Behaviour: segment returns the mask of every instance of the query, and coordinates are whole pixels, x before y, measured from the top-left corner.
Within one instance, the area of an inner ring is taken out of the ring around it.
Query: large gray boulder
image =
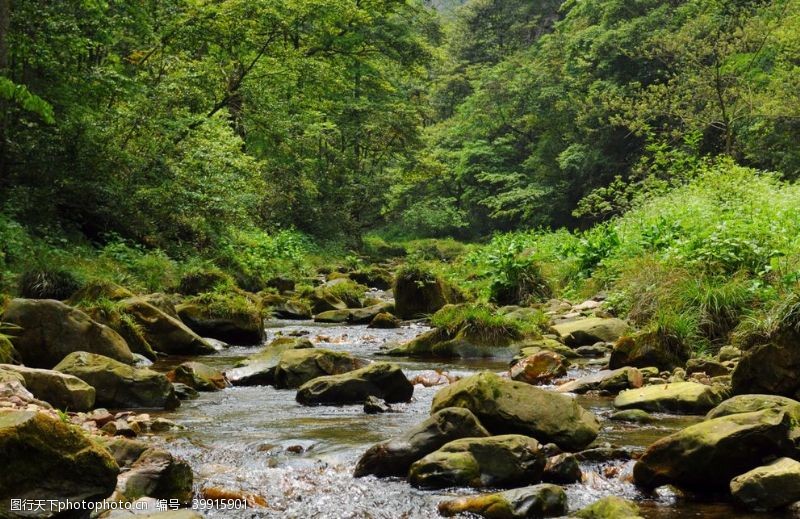
[[[727,398],[728,394],[727,389],[721,386],[711,386],[695,382],[677,382],[666,384],[659,384],[623,391],[617,395],[614,401],[614,406],[620,410],[633,409],[639,409],[654,412],[665,412],[695,414],[704,414]]]
[[[755,511],[769,511],[783,507],[800,500],[800,462],[786,456],[766,465],[756,468],[738,476],[731,480],[730,485],[731,494],[736,501],[748,508]]]
[[[324,376],[313,379],[300,387],[296,396],[297,401],[304,405],[331,405],[362,404],[370,395],[384,400],[388,403],[406,402],[411,399],[414,388],[397,364],[375,363],[366,367],[339,375]]]
[[[576,347],[587,345],[592,345],[598,342],[615,342],[629,330],[629,326],[626,322],[616,318],[609,318],[592,317],[556,324],[552,326],[553,331],[569,346]]]
[[[366,366],[368,363],[345,352],[338,352],[326,349],[318,348],[304,349],[290,349],[282,353],[274,371],[274,384],[276,388],[297,388],[309,381],[322,376],[343,374]]]
[[[10,339],[26,366],[38,368],[51,369],[70,353],[77,351],[85,351],[102,355],[127,364],[134,363],[134,357],[124,339],[110,328],[94,321],[86,313],[54,300],[13,299],[9,304],[0,320],[22,328]]]
[[[216,352],[212,346],[180,320],[152,304],[146,298],[134,297],[126,299],[121,302],[122,310],[136,322],[147,341],[155,351],[169,354],[182,355],[195,355],[212,354]]]

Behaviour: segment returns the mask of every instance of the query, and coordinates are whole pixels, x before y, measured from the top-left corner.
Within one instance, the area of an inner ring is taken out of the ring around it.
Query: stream
[[[219,487],[262,496],[268,505],[235,511],[206,510],[206,517],[277,518],[438,518],[437,502],[449,497],[477,492],[468,488],[443,491],[420,491],[398,478],[352,478],[352,471],[359,457],[371,445],[401,433],[427,418],[433,396],[442,386],[427,388],[417,384],[411,403],[391,405],[395,412],[373,415],[364,414],[362,405],[305,407],[295,402],[295,390],[277,390],[271,387],[234,387],[211,393],[201,393],[199,399],[184,401],[178,410],[161,414],[186,428],[165,436],[167,449],[190,463],[195,473],[195,488]],[[584,482],[565,486],[570,510],[575,511],[609,494],[636,500],[644,517],[656,519],[698,517],[706,519],[790,517],[786,515],[745,513],[723,501],[688,499],[664,486],[654,494],[644,495],[630,481],[633,462],[582,463]],[[266,344],[277,336],[303,333],[318,347],[349,352],[362,358],[387,361],[379,355],[383,347],[405,341],[429,329],[417,323],[390,330],[369,329],[365,326],[319,324],[309,321],[268,321]],[[611,397],[579,396],[580,403],[600,417],[604,427],[595,443],[642,449],[662,436],[698,421],[699,417],[657,415],[654,424],[638,425],[607,420],[612,410]],[[506,371],[509,359],[431,361],[403,359],[389,359],[401,366],[408,378],[433,368],[464,376],[483,370]],[[224,371],[263,347],[231,347],[215,355],[195,359]],[[594,362],[572,368],[567,376],[578,377],[600,368]],[[187,359],[174,357],[160,361],[155,368],[165,371]]]

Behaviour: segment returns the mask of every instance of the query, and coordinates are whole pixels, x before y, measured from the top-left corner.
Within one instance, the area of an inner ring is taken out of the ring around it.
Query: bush
[[[449,335],[461,334],[480,344],[500,344],[521,339],[526,333],[534,330],[524,328],[522,323],[509,319],[499,314],[490,306],[483,304],[461,304],[459,305],[447,305],[435,313],[430,320],[432,325],[445,331]]]
[[[82,283],[75,275],[68,271],[60,269],[53,269],[51,270],[34,270],[26,271],[20,276],[18,289],[21,296],[25,298],[38,299],[47,299],[66,300],[82,287]]]

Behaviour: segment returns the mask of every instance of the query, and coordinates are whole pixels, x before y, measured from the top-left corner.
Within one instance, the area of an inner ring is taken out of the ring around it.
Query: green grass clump
[[[247,317],[260,316],[262,312],[262,305],[259,297],[247,294],[235,289],[229,290],[220,290],[203,293],[189,299],[185,302],[202,306],[207,313],[212,316],[223,317]]]
[[[509,319],[499,313],[491,306],[479,303],[474,304],[447,305],[435,313],[431,318],[431,324],[452,336],[460,335],[481,344],[502,344],[521,339],[538,332],[537,323],[530,323]]]
[[[19,293],[22,297],[36,299],[50,299],[63,300],[67,299],[82,287],[82,283],[75,274],[67,270],[55,268],[56,269],[43,269],[29,270],[22,273],[19,280]]]
[[[187,295],[198,295],[202,293],[224,290],[232,288],[235,284],[231,276],[214,267],[207,268],[195,268],[185,273],[181,279],[177,290],[182,294]]]
[[[348,279],[328,286],[328,291],[333,295],[347,304],[348,308],[357,308],[361,306],[361,301],[364,297],[367,287]]]

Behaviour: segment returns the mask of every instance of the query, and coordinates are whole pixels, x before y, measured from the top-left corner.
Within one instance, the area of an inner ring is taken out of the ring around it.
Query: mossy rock
[[[375,315],[375,316],[369,324],[368,328],[381,329],[392,329],[401,327],[402,322],[400,319],[390,313],[386,312],[381,312]]]
[[[111,495],[116,486],[119,468],[110,454],[99,445],[88,438],[78,427],[72,426],[46,414],[32,411],[13,411],[5,410],[0,413],[0,515],[4,517],[17,516],[10,511],[11,499],[46,500],[52,499],[77,503],[99,501]]]
[[[575,347],[590,345],[600,342],[615,342],[629,330],[629,326],[626,322],[616,318],[605,318],[594,317],[565,322],[553,325],[552,329],[568,346]]]
[[[578,394],[582,394],[594,390],[601,390],[615,393],[627,389],[633,389],[642,387],[644,380],[643,376],[637,368],[629,367],[625,367],[614,370],[602,370],[577,379],[573,381],[563,384],[556,389],[560,392],[570,392]]]
[[[53,370],[77,377],[96,389],[96,404],[113,408],[176,408],[179,404],[172,385],[165,375],[146,368],[135,368],[104,356],[85,352],[74,352],[63,359]]]
[[[557,485],[545,483],[496,493],[462,497],[441,502],[438,506],[439,513],[446,517],[450,517],[467,513],[491,519],[519,519],[553,517],[565,515],[567,510],[567,496],[564,490]]]
[[[121,286],[111,282],[105,281],[93,281],[86,284],[71,296],[66,303],[72,306],[76,306],[82,304],[91,303],[99,300],[118,301],[135,296],[131,291]]]
[[[553,442],[566,451],[583,449],[597,437],[600,427],[595,415],[583,409],[572,397],[541,389],[524,383],[508,380],[490,372],[483,372],[460,380],[443,388],[435,395],[432,405],[432,412],[449,407],[463,407],[471,410],[486,428],[494,434],[506,434],[513,433],[529,435],[543,442]]]
[[[614,400],[614,406],[618,409],[640,409],[653,412],[665,412],[695,414],[704,414],[714,407],[718,405],[729,396],[727,391],[719,386],[711,386],[695,382],[678,382],[666,384],[652,385],[621,392]]]
[[[230,385],[224,374],[213,368],[199,362],[190,361],[182,363],[178,366],[167,375],[171,381],[181,383],[199,391],[207,391],[211,392],[224,389]]]
[[[284,337],[278,337],[259,352],[243,360],[233,369],[226,371],[226,378],[235,386],[262,386],[275,384],[275,372],[281,355],[289,350],[313,349],[314,345],[307,338]]]
[[[471,411],[461,408],[446,408],[434,413],[426,420],[399,436],[372,446],[359,459],[354,472],[355,477],[374,475],[383,477],[392,476],[405,477],[412,463],[435,451],[451,441],[462,438],[474,438],[491,436],[489,432],[482,426]]]
[[[566,375],[567,371],[567,365],[566,358],[554,352],[545,350],[536,353],[519,361],[512,366],[509,372],[510,377],[514,380],[531,384],[538,384],[547,383],[556,378]]]
[[[150,360],[154,361],[158,358],[156,352],[145,336],[144,331],[133,317],[123,312],[119,305],[115,305],[112,309],[104,307],[84,307],[84,311],[94,320],[99,323],[107,326],[119,334],[125,341],[132,352],[141,355]]]
[[[772,394],[785,396],[793,398],[800,398],[800,347],[800,333],[789,332],[773,337],[771,342],[754,346],[744,353],[732,374],[732,387],[734,394]]]
[[[372,267],[350,272],[349,277],[354,281],[363,285],[381,290],[387,290],[392,287],[394,280],[392,273],[386,269],[378,267]]]
[[[540,481],[546,463],[546,459],[537,440],[526,436],[513,434],[479,438],[464,438],[451,441],[432,453],[412,464],[409,470],[409,481],[413,486],[421,488],[444,488],[465,486],[478,488],[487,487],[502,487],[533,483]]]
[[[26,366],[49,369],[56,365],[66,356],[75,351],[86,351],[106,356],[130,365],[135,361],[132,353],[124,339],[110,328],[92,320],[86,313],[54,300],[13,299],[9,304],[0,320],[18,326],[21,330],[15,331],[11,341]]]
[[[387,363],[375,363],[365,367],[339,375],[324,376],[316,378],[302,385],[297,392],[296,400],[303,405],[333,405],[362,404],[367,398],[371,396],[384,400],[388,403],[407,402],[412,398],[414,388],[400,368],[396,365]]]
[[[628,500],[615,496],[607,496],[584,508],[576,512],[574,516],[581,519],[643,519],[639,514],[639,507],[634,503]]]
[[[176,458],[168,452],[155,448],[148,448],[141,453],[126,469],[119,478],[118,487],[119,493],[129,501],[134,501],[143,497],[148,497],[164,500],[175,500],[184,506],[191,503],[193,496],[193,474],[189,465],[185,462]]]
[[[763,464],[764,459],[796,455],[795,439],[797,423],[787,411],[776,409],[767,409],[760,411],[730,415],[704,421],[667,436],[653,443],[635,464],[633,473],[635,483],[648,489],[668,484],[687,490],[698,492],[710,492],[727,491],[731,479]]]
[[[297,388],[309,381],[322,376],[343,374],[364,367],[367,363],[345,352],[338,352],[326,349],[317,348],[309,349],[290,349],[282,353],[275,369],[274,378],[274,384],[276,388]]]
[[[731,494],[736,501],[752,511],[770,511],[784,507],[800,500],[800,462],[787,457],[783,457],[768,464],[751,470],[732,479],[730,483]]]
[[[736,414],[760,411],[766,409],[773,409],[784,410],[790,413],[800,423],[800,402],[789,398],[775,395],[769,395],[749,394],[747,395],[738,395],[724,401],[708,412],[705,419],[711,419]]]
[[[551,351],[559,354],[568,359],[580,358],[580,355],[575,350],[554,339],[548,338],[540,338],[542,339],[525,340],[520,343],[520,351],[512,360],[512,364],[522,359],[535,354],[541,351]]]
[[[609,362],[609,368],[615,369],[625,366],[630,366],[642,368],[654,366],[663,371],[671,371],[677,367],[683,367],[691,356],[691,351],[688,345],[661,336],[657,333],[652,331],[643,331],[630,336],[621,337],[615,344]]]
[[[345,310],[349,307],[346,303],[332,293],[329,287],[323,286],[315,288],[309,298],[309,303],[312,311],[315,315],[323,312],[335,310]]]
[[[214,269],[197,269],[187,273],[181,278],[178,289],[179,293],[189,296],[192,296],[214,291],[218,289],[228,289],[235,285],[233,278],[224,272]]]
[[[53,370],[40,369],[9,365],[0,365],[0,371],[16,373],[22,377],[25,386],[37,399],[47,402],[53,406],[60,409],[78,412],[91,410],[95,404],[96,394],[94,388],[79,378]]]
[[[462,303],[465,298],[460,291],[439,277],[419,269],[413,268],[405,268],[399,271],[395,280],[393,291],[395,297],[396,315],[402,319],[411,319],[423,317],[433,314],[447,304]]]
[[[250,294],[245,294],[238,292],[229,292],[225,293],[207,293],[188,300],[176,308],[181,320],[193,331],[200,336],[213,338],[230,344],[243,345],[253,345],[261,343],[265,335],[263,313],[260,297]]]
[[[10,339],[0,334],[0,364],[17,364],[21,363],[21,357],[14,347]]]

